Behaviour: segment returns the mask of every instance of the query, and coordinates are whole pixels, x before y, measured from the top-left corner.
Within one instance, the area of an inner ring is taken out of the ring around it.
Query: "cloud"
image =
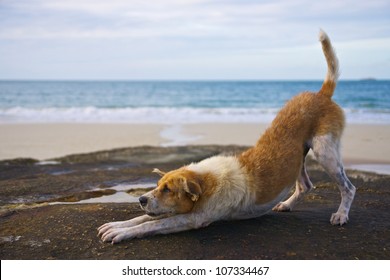
[[[344,16],[354,17],[363,16],[373,10],[377,13],[383,13],[383,9],[389,8],[388,1],[346,1],[330,0],[325,2],[304,0],[294,1],[281,0],[277,1],[247,1],[165,0],[161,1],[119,0],[104,1],[100,0],[71,0],[67,1],[37,0],[27,1],[3,1],[8,13],[23,11],[29,15],[29,22],[23,21],[9,21],[7,25],[0,27],[0,37],[5,38],[105,38],[132,38],[156,37],[169,38],[173,37],[194,38],[208,38],[213,37],[230,39],[235,38],[277,38],[282,33],[293,30],[299,32],[307,24],[320,22],[316,19],[323,19],[324,24],[334,25],[326,17],[333,19]],[[0,12],[0,16],[7,18],[6,14]]]
[[[10,75],[12,68],[15,75],[22,73],[21,69],[28,68],[27,76],[34,72],[52,74],[53,64],[58,69],[57,76],[82,75],[88,72],[100,77],[114,74],[121,77],[134,76],[138,78],[152,72],[151,76],[188,77],[214,76],[223,77],[268,76],[288,76],[288,70],[295,75],[294,69],[305,63],[315,68],[315,62],[323,62],[316,35],[320,27],[326,30],[337,45],[345,44],[347,49],[357,42],[360,47],[345,56],[350,60],[359,59],[359,52],[370,53],[378,51],[386,59],[386,43],[390,36],[390,19],[388,15],[390,4],[389,0],[334,0],[322,1],[300,0],[268,0],[264,1],[248,0],[162,0],[156,1],[134,0],[17,0],[1,0],[0,5],[0,48],[2,69],[0,75]],[[312,76],[322,77],[322,69],[307,73]],[[376,61],[378,56],[371,54],[366,58]],[[273,69],[263,73],[261,69]]]

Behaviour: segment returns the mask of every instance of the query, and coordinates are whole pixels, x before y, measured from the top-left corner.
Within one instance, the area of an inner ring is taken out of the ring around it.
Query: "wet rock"
[[[44,162],[26,160],[0,161],[0,259],[7,259],[390,259],[390,176],[354,171],[347,171],[358,190],[350,214],[350,222],[343,227],[331,226],[329,222],[330,215],[337,210],[341,198],[337,187],[314,161],[308,160],[308,172],[315,187],[292,212],[284,213],[271,212],[260,218],[242,221],[217,222],[206,228],[173,234],[130,240],[114,245],[101,242],[97,235],[97,227],[106,222],[129,219],[143,214],[137,203],[99,203],[81,204],[76,202],[92,197],[107,196],[116,192],[112,187],[122,184],[137,184],[140,188],[122,190],[136,196],[150,189],[141,186],[155,184],[159,177],[151,172],[155,166],[162,170],[169,170],[217,154],[233,154],[242,151],[246,147],[232,146],[190,146],[165,148],[153,147],[140,147],[69,156]],[[71,204],[52,204],[52,202],[74,202]]]

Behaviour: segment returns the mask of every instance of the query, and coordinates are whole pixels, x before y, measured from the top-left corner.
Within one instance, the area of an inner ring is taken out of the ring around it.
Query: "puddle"
[[[73,173],[76,171],[68,170],[63,170],[61,171],[57,171],[49,172],[50,175],[57,176],[69,174]]]
[[[50,160],[42,160],[44,161],[40,161],[36,163],[34,164],[36,165],[57,165],[62,164],[58,161]]]
[[[60,198],[55,201],[49,203],[50,205],[61,204],[73,204],[96,203],[138,203],[138,200],[141,195],[152,189],[156,187],[155,183],[147,183],[143,184],[121,184],[108,188],[100,189],[102,188],[97,188],[89,191]]]

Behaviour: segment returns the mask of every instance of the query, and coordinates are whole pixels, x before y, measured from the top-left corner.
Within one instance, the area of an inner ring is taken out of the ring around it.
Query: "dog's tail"
[[[320,30],[319,37],[319,41],[321,42],[323,51],[325,56],[328,68],[326,76],[321,89],[320,88],[319,94],[326,96],[331,98],[335,89],[339,75],[339,66],[337,57],[333,48],[330,40],[326,33],[322,30]]]

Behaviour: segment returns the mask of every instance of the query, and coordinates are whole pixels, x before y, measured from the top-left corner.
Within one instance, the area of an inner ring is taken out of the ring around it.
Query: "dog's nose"
[[[142,206],[146,206],[148,202],[148,201],[147,197],[143,196],[142,195],[139,199],[139,201],[141,205]]]

